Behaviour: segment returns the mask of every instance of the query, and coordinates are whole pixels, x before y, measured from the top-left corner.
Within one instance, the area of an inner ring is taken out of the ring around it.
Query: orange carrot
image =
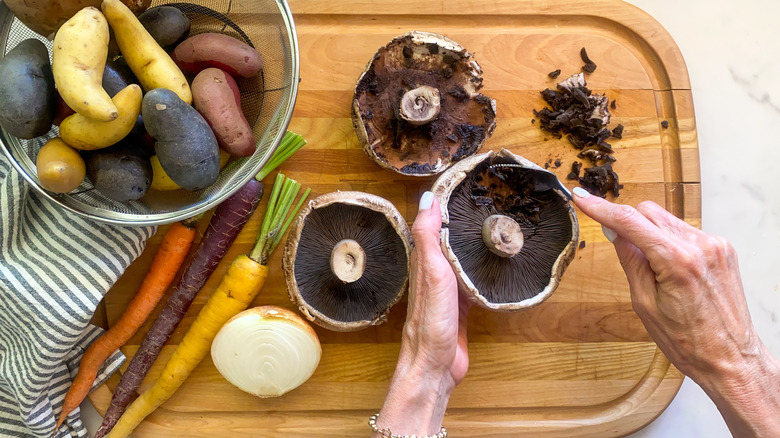
[[[175,223],[167,230],[155,255],[148,272],[136,294],[117,322],[105,333],[91,344],[82,357],[77,375],[73,381],[65,397],[62,410],[55,431],[62,425],[68,414],[82,402],[91,389],[100,367],[109,356],[131,338],[152,312],[172,282],[188,253],[196,234],[195,225],[200,216]]]

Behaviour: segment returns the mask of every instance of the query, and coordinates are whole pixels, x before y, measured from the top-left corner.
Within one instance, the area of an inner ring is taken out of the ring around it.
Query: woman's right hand
[[[737,436],[780,436],[780,364],[773,358],[757,335],[751,321],[745,298],[735,250],[726,239],[709,235],[687,224],[653,202],[641,202],[636,208],[611,203],[579,189],[574,190],[574,201],[580,209],[605,227],[604,233],[614,245],[619,259],[628,279],[634,309],[658,347],[678,369],[702,386],[718,406],[731,430]]]

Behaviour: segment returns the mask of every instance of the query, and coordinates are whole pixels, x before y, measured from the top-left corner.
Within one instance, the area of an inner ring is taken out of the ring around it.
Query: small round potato
[[[46,142],[39,151],[36,160],[36,170],[41,186],[47,190],[58,193],[68,193],[75,189],[83,182],[86,172],[85,162],[76,150],[67,145],[62,139],[55,137]]]
[[[151,186],[152,176],[152,170],[150,162],[141,146],[131,144],[129,140],[125,140],[116,145],[89,153],[86,161],[89,179],[98,191],[110,198],[119,201],[135,200],[144,196]]]
[[[189,19],[180,9],[170,6],[159,6],[147,10],[138,17],[139,21],[161,47],[167,50],[174,47],[185,39],[189,35],[191,24]]]

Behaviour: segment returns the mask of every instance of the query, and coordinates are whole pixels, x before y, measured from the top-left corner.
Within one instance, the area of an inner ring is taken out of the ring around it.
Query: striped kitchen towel
[[[89,221],[59,209],[30,189],[4,156],[0,153],[0,437],[50,437],[72,378],[76,375],[80,359],[87,346],[102,333],[102,329],[90,325],[89,321],[103,295],[142,251],[146,241],[155,232],[153,227],[122,227]],[[87,433],[77,408],[68,418],[66,427],[61,427],[56,437],[85,437]],[[117,351],[105,364],[99,376],[100,382],[117,369],[125,358]]]

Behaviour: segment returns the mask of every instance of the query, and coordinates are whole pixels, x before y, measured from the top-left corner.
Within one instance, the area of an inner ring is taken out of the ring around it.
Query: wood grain
[[[348,116],[354,83],[373,53],[395,36],[414,29],[438,32],[453,38],[475,54],[484,72],[484,93],[497,100],[497,130],[484,147],[495,150],[505,147],[551,169],[564,181],[576,153],[566,142],[546,136],[533,121],[533,110],[545,106],[538,92],[555,84],[546,74],[560,67],[565,75],[580,71],[579,49],[584,46],[599,68],[587,77],[590,88],[617,101],[611,124],[624,124],[624,139],[612,141],[624,190],[616,201],[633,205],[649,198],[695,226],[701,223],[700,171],[694,110],[685,62],[668,33],[643,11],[619,1],[473,0],[424,1],[358,0],[295,0],[291,2],[299,38],[302,80],[290,129],[305,136],[310,143],[280,170],[311,188],[313,196],[336,190],[360,190],[378,194],[393,202],[409,222],[413,221],[419,197],[436,179],[404,177],[375,166],[361,151]],[[605,437],[626,435],[646,425],[661,413],[675,395],[684,378],[655,347],[632,308],[627,282],[612,248],[596,223],[579,213],[581,240],[585,241],[552,298],[539,307],[520,313],[505,314],[473,309],[469,321],[471,367],[468,375],[453,395],[444,423],[453,436]],[[229,385],[207,359],[169,402],[147,419],[137,431],[137,436],[279,436],[283,434],[329,437],[367,435],[367,416],[379,410],[393,370],[406,311],[404,300],[392,310],[387,324],[353,333],[334,333],[315,327],[323,345],[323,359],[314,376],[300,388],[279,399],[256,399]],[[159,243],[162,227],[144,252],[106,296],[101,310],[105,323],[113,324],[134,294]],[[290,307],[278,252],[270,262],[268,283],[254,304],[273,304]],[[201,292],[163,353],[165,360],[228,267],[223,262]],[[257,213],[225,256],[228,261],[250,249],[260,222]],[[90,395],[99,411],[106,410],[117,376]],[[148,327],[148,323],[122,350],[131,357]],[[161,371],[162,363],[157,361],[145,385]]]

